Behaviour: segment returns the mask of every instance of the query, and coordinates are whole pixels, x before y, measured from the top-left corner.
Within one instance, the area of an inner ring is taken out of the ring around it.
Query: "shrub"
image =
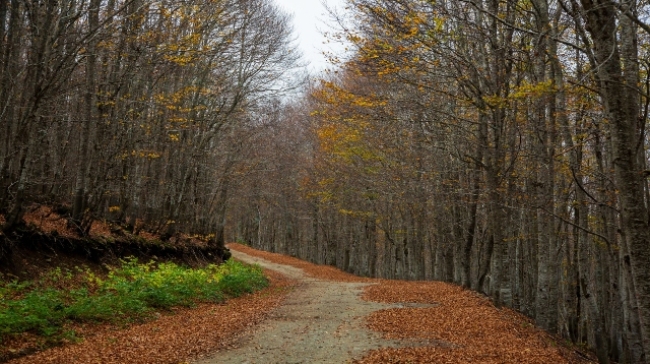
[[[226,296],[235,297],[267,287],[268,282],[260,267],[243,265],[232,260],[218,266],[212,265],[199,269],[188,268],[171,263],[140,263],[135,259],[129,259],[122,262],[120,267],[110,269],[106,277],[100,278],[89,270],[78,270],[80,275],[63,274],[58,270],[54,270],[49,276],[48,282],[57,282],[49,288],[42,288],[42,284],[38,285],[10,282],[0,285],[0,339],[5,336],[29,331],[48,337],[63,334],[62,327],[68,321],[88,322],[122,322],[141,321],[150,318],[155,309],[169,309],[175,306],[191,306],[201,302],[221,302]],[[66,285],[76,287],[64,289]]]
[[[224,266],[226,273],[219,281],[218,286],[221,291],[230,296],[236,297],[246,293],[250,293],[268,286],[268,281],[259,266],[245,266],[239,263],[229,260]]]
[[[64,311],[64,304],[60,292],[52,289],[35,290],[26,294],[23,298],[14,300],[0,300],[0,330],[0,335],[24,332],[30,331],[34,331],[44,336],[49,336],[55,333],[65,317]]]

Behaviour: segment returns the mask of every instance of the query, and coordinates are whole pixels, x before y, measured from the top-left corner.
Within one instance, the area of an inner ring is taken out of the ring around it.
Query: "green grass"
[[[124,323],[142,321],[150,318],[156,310],[164,310],[179,306],[189,307],[201,302],[221,302],[227,298],[253,292],[267,286],[268,282],[259,266],[248,266],[231,260],[219,266],[213,265],[198,269],[189,268],[170,263],[140,263],[133,259],[123,261],[121,268],[111,268],[106,276],[100,277],[89,270],[78,269],[76,273],[55,269],[38,282],[0,282],[0,342],[9,336],[26,332],[31,332],[53,340],[70,333],[64,330],[64,324],[74,322],[101,322]]]

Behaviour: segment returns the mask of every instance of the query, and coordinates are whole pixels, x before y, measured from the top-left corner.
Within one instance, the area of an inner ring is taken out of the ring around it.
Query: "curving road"
[[[365,351],[382,347],[392,347],[405,346],[397,341],[383,340],[380,335],[367,329],[364,323],[364,317],[374,311],[397,306],[364,301],[359,297],[366,283],[347,283],[319,280],[308,277],[298,268],[274,263],[233,250],[233,258],[248,263],[255,263],[265,268],[279,272],[299,282],[298,286],[289,294],[282,306],[275,310],[265,322],[237,343],[235,349],[225,350],[213,354],[211,358],[197,362],[197,364],[212,364],[327,363],[345,363],[362,356]]]

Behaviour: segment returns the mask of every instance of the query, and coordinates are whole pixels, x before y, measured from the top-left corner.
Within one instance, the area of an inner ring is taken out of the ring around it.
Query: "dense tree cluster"
[[[296,63],[297,55],[290,49],[291,31],[286,18],[269,0],[0,0],[0,214],[6,236],[16,229],[30,203],[43,203],[67,207],[71,223],[82,235],[87,233],[93,220],[101,218],[132,227],[141,225],[168,236],[180,231],[211,236],[216,244],[223,244],[223,223],[230,180],[241,149],[246,147],[242,133],[274,87],[281,86],[280,77]]]
[[[544,328],[596,351],[601,362],[650,363],[650,201],[647,122],[650,109],[650,4],[640,0],[349,0],[340,34],[355,50],[337,69],[312,82],[301,99],[283,103],[275,88],[282,87],[298,55],[291,51],[288,19],[267,0],[0,0],[0,218],[3,250],[22,222],[25,211],[34,203],[57,205],[81,235],[88,233],[92,221],[101,218],[132,228],[145,227],[167,238],[180,231],[210,237],[213,244],[223,246],[225,230],[234,238],[264,249],[288,253],[366,276],[450,281],[481,292],[532,317]]]
[[[285,252],[363,275],[392,278],[446,280],[489,294],[497,304],[510,306],[535,318],[539,325],[574,342],[595,349],[601,362],[650,363],[650,250],[647,125],[650,97],[648,3],[635,0],[478,0],[456,1],[397,0],[348,0],[347,13],[339,18],[345,29],[340,35],[356,47],[355,53],[340,69],[312,85],[309,97],[283,110],[282,122],[267,128],[263,142],[257,143],[247,158],[252,164],[238,191],[237,208],[232,211],[233,236],[265,249]]]

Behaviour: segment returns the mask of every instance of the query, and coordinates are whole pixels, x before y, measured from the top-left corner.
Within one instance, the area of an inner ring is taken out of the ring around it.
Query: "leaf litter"
[[[524,363],[528,364],[555,363],[580,363],[591,362],[585,355],[565,346],[554,337],[536,327],[531,319],[508,308],[496,308],[490,300],[477,293],[452,284],[441,282],[401,281],[361,278],[341,271],[333,267],[313,264],[299,259],[279,254],[260,251],[238,244],[231,244],[230,248],[280,264],[286,264],[302,269],[312,277],[343,282],[376,282],[365,289],[362,298],[367,301],[391,304],[401,304],[402,308],[389,308],[373,312],[367,318],[366,323],[369,328],[382,334],[385,339],[405,340],[406,348],[384,348],[373,350],[354,362],[359,364],[382,363]]]

